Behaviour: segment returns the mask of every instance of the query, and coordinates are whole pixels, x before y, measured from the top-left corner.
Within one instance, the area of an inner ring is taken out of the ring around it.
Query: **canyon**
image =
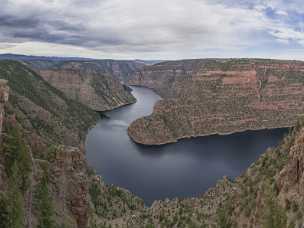
[[[8,60],[2,60],[0,64],[0,121],[1,125],[0,164],[0,227],[12,228],[23,227],[76,227],[80,228],[91,227],[92,223],[101,223],[121,214],[130,214],[135,210],[139,210],[144,207],[143,201],[126,190],[113,186],[106,185],[100,177],[96,175],[87,165],[83,143],[87,131],[97,120],[99,116],[96,112],[75,100],[68,99],[62,92],[49,84],[25,63]]]
[[[30,227],[69,227],[73,228],[122,227],[273,227],[281,228],[292,227],[300,228],[304,222],[303,194],[304,188],[304,123],[301,117],[303,110],[303,75],[304,63],[292,61],[234,59],[230,60],[190,60],[160,63],[150,66],[145,66],[126,79],[128,83],[152,88],[165,98],[157,103],[151,116],[140,119],[131,124],[128,131],[134,141],[144,144],[161,144],[175,141],[181,138],[218,133],[224,134],[241,130],[272,128],[294,126],[278,147],[268,150],[241,175],[234,180],[225,177],[215,186],[198,197],[192,198],[155,201],[151,207],[146,207],[141,199],[124,189],[106,184],[87,164],[82,144],[87,131],[98,119],[98,114],[94,110],[105,110],[127,104],[134,99],[122,84],[118,88],[110,86],[109,93],[119,97],[116,102],[109,100],[99,107],[71,95],[67,89],[68,81],[65,86],[60,85],[69,74],[60,66],[59,73],[41,73],[41,68],[25,61],[0,61],[0,121],[1,125],[0,176],[0,223],[2,227],[13,228]],[[79,78],[87,76],[81,73],[85,63],[76,63],[74,61],[62,64],[70,71],[75,67],[75,80],[82,84]],[[110,85],[103,78],[99,83]],[[83,70],[89,74],[97,75],[90,70]],[[51,74],[56,78],[52,83]],[[126,100],[119,96],[129,96]]]
[[[304,78],[304,63],[300,61],[293,61],[258,59],[198,59],[196,60],[168,61],[145,67],[137,72],[129,82],[129,84],[143,86],[153,89],[164,98],[155,105],[153,114],[149,116],[138,119],[131,124],[128,130],[130,137],[137,143],[149,145],[157,145],[176,142],[178,139],[217,134],[227,134],[249,130],[266,129],[294,126],[304,110],[303,102]]]
[[[267,148],[277,146],[290,129],[278,129],[251,131],[222,136],[215,135],[182,140],[174,144],[158,146],[144,146],[135,144],[128,135],[127,130],[129,124],[138,118],[151,114],[154,104],[161,98],[150,89],[132,86],[132,95],[137,99],[136,103],[104,113],[108,118],[101,119],[88,133],[85,144],[87,162],[106,182],[129,190],[144,200],[145,205],[149,206],[155,201],[165,199],[184,198],[195,197],[212,187],[224,176],[229,176],[230,180],[240,175],[255,161],[260,157]]]
[[[98,111],[104,111],[113,109],[127,104],[134,103],[135,100],[126,87],[121,84],[120,81],[127,80],[129,74],[133,73],[137,69],[139,69],[141,65],[134,62],[118,62],[108,60],[110,61],[89,61],[85,62],[79,61],[61,61],[57,62],[51,61],[33,61],[29,62],[29,66],[31,67],[48,82],[53,86],[63,92],[70,99],[78,101],[84,105],[88,106],[91,109]]]

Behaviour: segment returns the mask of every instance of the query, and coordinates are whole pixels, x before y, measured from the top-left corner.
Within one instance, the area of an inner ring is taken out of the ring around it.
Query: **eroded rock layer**
[[[30,66],[48,82],[53,86],[61,91],[69,98],[77,101],[85,105],[94,110],[99,111],[111,110],[111,109],[135,102],[135,98],[131,94],[128,88],[119,82],[128,79],[130,73],[135,71],[136,65],[132,65],[131,62],[123,62],[121,63],[113,61],[58,61],[60,62],[52,61],[30,61]]]
[[[45,98],[45,82],[27,68],[18,63],[10,62],[5,62],[6,69],[2,64],[2,74],[8,79],[9,89],[6,81],[0,81],[0,105],[1,121],[0,148],[0,227],[26,227],[30,228],[43,227],[93,228],[100,227],[130,227],[134,228],[151,227],[179,228],[194,227],[234,227],[238,228],[251,227],[301,228],[304,223],[304,123],[303,118],[284,139],[278,147],[268,150],[240,176],[233,180],[224,177],[216,186],[200,196],[193,198],[167,200],[154,202],[151,207],[144,207],[143,201],[126,190],[113,186],[106,185],[100,176],[96,176],[87,166],[84,152],[81,148],[58,144],[54,142],[38,151],[36,145],[40,140],[45,143],[44,137],[53,137],[54,131],[42,134],[39,138],[27,137],[38,132],[36,128],[29,128],[24,124],[27,118],[33,118],[26,113],[20,117],[20,103],[15,101],[16,97],[24,96],[36,103],[38,101],[24,91],[25,87],[16,87],[16,78],[25,77],[30,80],[28,86],[32,84],[36,87],[40,86],[40,90],[31,90]],[[40,109],[32,109],[31,116],[39,115]],[[58,95],[60,99],[65,100],[64,96]],[[51,87],[46,87],[52,91],[57,91]],[[49,97],[55,96],[53,92]]]
[[[138,143],[154,145],[175,142],[179,139],[191,137],[215,134],[227,134],[240,131],[273,128],[277,128],[293,126],[304,111],[304,62],[256,59],[203,59],[197,60],[174,61],[156,64],[152,66],[147,66],[136,74],[135,79],[130,81],[130,84],[144,86],[154,89],[165,99],[158,102],[154,108],[153,114],[135,121],[130,125],[128,132],[132,139]]]
[[[134,212],[140,211],[144,209],[143,201],[126,190],[113,186],[106,185],[101,178],[95,175],[93,171],[88,168],[83,150],[78,137],[74,141],[66,140],[61,133],[65,133],[72,139],[78,133],[84,133],[84,125],[88,128],[90,123],[97,120],[95,112],[91,111],[81,104],[66,98],[61,92],[47,84],[41,77],[19,62],[9,61],[0,61],[0,77],[8,80],[0,80],[0,212],[0,227],[10,228],[25,227],[29,228],[42,227],[47,228],[64,227],[75,228],[102,227],[109,220],[115,220],[123,216],[131,216]],[[77,143],[77,147],[68,145],[72,142]],[[69,125],[72,121],[74,126]]]

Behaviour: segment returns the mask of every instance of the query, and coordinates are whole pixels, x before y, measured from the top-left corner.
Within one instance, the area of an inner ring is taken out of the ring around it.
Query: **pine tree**
[[[23,196],[20,190],[18,182],[19,179],[18,174],[18,170],[17,163],[14,163],[11,170],[11,175],[9,179],[9,191],[7,192],[7,196],[8,216],[9,222],[7,228],[23,228],[24,226],[24,214],[25,216],[24,207],[24,201]]]
[[[24,194],[28,187],[30,182],[29,178],[31,170],[31,160],[29,151],[22,137],[20,129],[16,126],[6,125],[6,129],[1,148],[1,155],[4,159],[5,171],[8,178],[8,191],[2,193],[0,200],[0,213],[1,211],[0,220],[0,227],[11,228],[23,228],[24,226],[25,211],[24,202]]]
[[[264,211],[264,219],[263,228],[286,228],[287,226],[287,217],[284,209],[279,205],[275,196],[273,195],[275,194],[273,188],[269,186],[266,186],[266,203]]]
[[[0,196],[0,228],[7,228],[9,225],[10,218],[9,217],[9,206],[8,208],[9,203],[7,197],[4,193],[1,193]]]
[[[18,183],[16,183],[22,192],[24,193],[30,184],[29,175],[31,171],[31,162],[30,153],[28,148],[23,140],[22,135],[18,127],[7,126],[6,132],[6,136],[4,138],[3,144],[3,148],[2,148],[5,160],[5,166],[7,175],[10,177],[15,174],[17,176],[13,179]],[[13,169],[14,164],[19,168],[14,171],[17,173],[13,174]]]
[[[37,187],[36,193],[35,196],[35,206],[38,213],[38,228],[51,228],[55,227],[54,216],[54,209],[52,203],[52,198],[51,198],[48,186],[48,178],[47,174],[44,174],[44,175]]]

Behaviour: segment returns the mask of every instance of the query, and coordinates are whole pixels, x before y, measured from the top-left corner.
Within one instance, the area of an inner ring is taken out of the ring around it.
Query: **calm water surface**
[[[133,95],[137,98],[137,103],[106,113],[111,119],[102,119],[88,134],[86,143],[87,159],[89,163],[104,179],[106,183],[115,185],[126,188],[144,199],[146,204],[150,204],[155,200],[168,198],[197,196],[210,187],[214,186],[217,181],[224,176],[235,177],[239,175],[247,169],[259,156],[263,152],[269,147],[275,146],[288,131],[287,129],[265,130],[260,131],[239,133],[226,136],[211,136],[182,140],[178,143],[162,146],[143,146],[133,143],[127,134],[127,127],[133,120],[152,113],[154,103],[161,98],[151,90],[146,88],[132,87],[133,91]]]

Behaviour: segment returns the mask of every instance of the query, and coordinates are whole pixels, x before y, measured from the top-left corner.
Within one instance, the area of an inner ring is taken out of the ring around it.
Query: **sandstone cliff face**
[[[235,59],[217,60],[207,59],[205,60],[195,60],[175,61],[157,64],[152,66],[147,66],[136,74],[135,78],[129,82],[131,84],[145,86],[156,90],[164,99],[156,104],[152,115],[138,120],[131,124],[128,131],[130,136],[135,142],[143,144],[163,144],[177,141],[177,139],[214,134],[226,134],[240,131],[273,128],[286,127],[295,125],[298,117],[304,113],[303,97],[304,85],[304,63],[295,61],[264,60],[254,59]]]
[[[78,148],[61,146],[56,149],[54,153],[54,157],[50,159],[49,163],[50,175],[50,185],[52,189],[52,193],[55,210],[59,216],[55,219],[58,224],[67,225],[66,223],[70,223],[71,228],[72,227],[84,228],[88,226],[88,222],[90,209],[88,189],[89,185],[89,180],[87,172],[87,167],[83,151]]]
[[[120,83],[120,81],[127,80],[132,71],[137,67],[127,62],[122,65],[114,61],[105,62],[101,61],[83,62],[78,61],[60,62],[49,62],[37,61],[35,62],[31,62],[31,66],[48,82],[53,86],[61,91],[69,98],[77,101],[96,111],[102,111],[109,110],[128,104],[136,102],[134,97],[133,97],[128,89]]]
[[[304,223],[304,161],[304,122],[300,121],[294,129],[282,142],[277,148],[270,149],[248,168],[246,172],[234,181],[225,178],[201,196],[196,198],[168,200],[155,202],[150,208],[145,208],[141,200],[126,190],[104,184],[101,178],[88,169],[85,159],[84,151],[80,148],[63,145],[56,145],[40,148],[39,153],[33,153],[33,149],[37,150],[37,145],[46,135],[37,138],[27,137],[31,132],[18,117],[19,103],[10,98],[8,103],[8,88],[5,82],[1,80],[0,93],[0,112],[5,116],[0,148],[0,224],[4,227],[13,227],[10,221],[18,222],[19,227],[35,228],[39,224],[53,224],[49,227],[93,228],[100,227],[152,227],[251,227],[301,228]],[[10,95],[21,91],[11,81]],[[9,65],[6,71],[10,68],[16,69],[16,65]],[[39,109],[33,109],[31,113],[39,113]],[[30,97],[27,93],[23,93],[25,97]],[[42,88],[44,83],[39,81]],[[12,217],[14,220],[5,220]],[[3,109],[5,103],[7,109]]]
[[[64,65],[68,65],[71,63],[76,63],[83,64],[93,69],[101,74],[106,75],[110,75],[114,78],[120,81],[125,82],[129,81],[134,75],[134,73],[141,69],[146,65],[145,62],[134,60],[113,60],[109,59],[101,60],[83,59],[75,60],[63,59],[59,60],[45,59],[37,59],[20,59],[20,61],[24,61],[28,63],[35,69],[41,70],[54,69],[61,69]]]

